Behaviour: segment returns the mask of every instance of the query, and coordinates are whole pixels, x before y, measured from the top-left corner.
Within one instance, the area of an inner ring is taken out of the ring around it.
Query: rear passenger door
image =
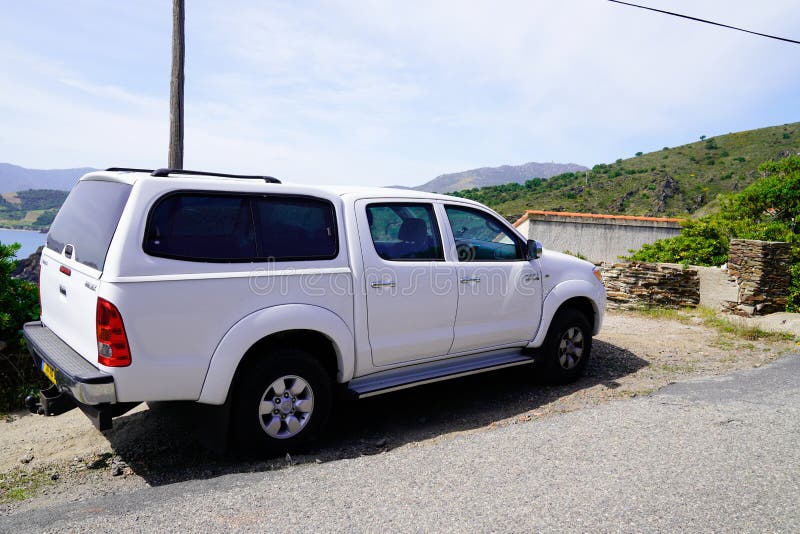
[[[355,202],[361,248],[364,264],[369,336],[374,366],[393,365],[420,359],[447,355],[453,340],[453,323],[456,313],[457,299],[454,267],[445,262],[443,241],[433,203],[418,201],[398,201],[364,200]]]

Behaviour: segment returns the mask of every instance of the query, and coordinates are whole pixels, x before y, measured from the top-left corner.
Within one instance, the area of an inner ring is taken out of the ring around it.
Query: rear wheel
[[[331,406],[331,388],[329,375],[317,359],[303,350],[288,348],[278,348],[262,358],[252,361],[241,371],[234,393],[232,417],[234,442],[240,450],[258,454],[273,455],[296,450],[319,435],[327,422]]]
[[[544,344],[542,348],[541,367],[547,380],[554,383],[569,383],[579,378],[585,371],[590,356],[592,341],[590,324],[585,315],[576,309],[569,308],[559,312],[553,319]]]

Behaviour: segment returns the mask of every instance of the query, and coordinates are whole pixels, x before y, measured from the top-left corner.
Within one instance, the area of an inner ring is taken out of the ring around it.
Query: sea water
[[[4,245],[18,242],[21,246],[20,250],[15,254],[18,259],[27,258],[30,254],[34,253],[38,247],[44,245],[47,234],[34,231],[7,229],[0,228],[0,242]]]

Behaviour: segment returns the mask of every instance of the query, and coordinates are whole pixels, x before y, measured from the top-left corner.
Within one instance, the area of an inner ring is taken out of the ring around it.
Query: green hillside
[[[521,184],[509,184],[461,191],[451,194],[485,203],[505,216],[514,217],[528,209],[656,216],[683,216],[695,214],[717,198],[718,194],[739,191],[758,178],[758,166],[765,161],[778,160],[800,152],[800,122],[784,125],[709,137],[689,144],[645,154],[607,164],[595,165],[590,171],[564,174],[546,180],[534,179]]]
[[[7,228],[30,229],[35,230],[48,228],[60,207],[68,195],[68,191],[41,189],[43,190],[29,190],[12,193],[3,193],[0,197],[0,227]]]

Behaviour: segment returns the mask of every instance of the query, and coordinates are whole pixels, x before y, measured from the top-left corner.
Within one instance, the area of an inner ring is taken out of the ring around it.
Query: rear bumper
[[[75,351],[39,321],[26,323],[22,329],[30,352],[36,364],[37,368],[42,369],[42,362],[46,362],[49,367],[54,371],[55,379],[55,386],[61,393],[69,395],[80,405],[89,406],[96,406],[116,403],[116,392],[113,376],[99,370]]]

